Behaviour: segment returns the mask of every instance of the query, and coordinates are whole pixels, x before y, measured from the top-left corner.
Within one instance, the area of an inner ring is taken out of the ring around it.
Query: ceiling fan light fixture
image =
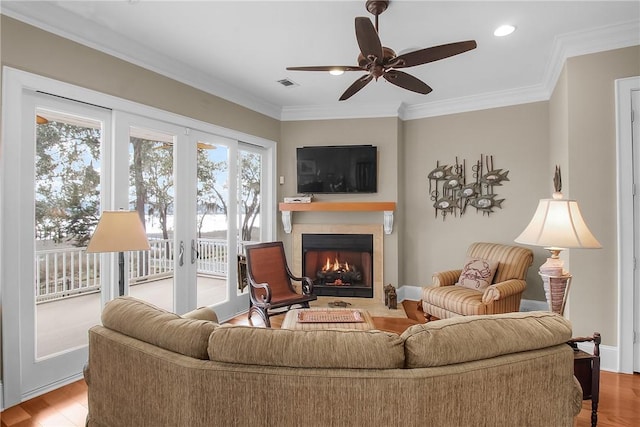
[[[511,34],[515,31],[516,27],[512,25],[508,24],[506,24],[498,27],[494,32],[494,36],[499,37],[503,37]]]
[[[389,0],[367,0],[366,7],[369,12],[375,15],[375,27],[369,18],[360,16],[355,18],[355,28],[356,40],[360,51],[357,61],[358,65],[354,66],[335,65],[319,66],[287,67],[286,70],[299,71],[319,71],[328,72],[332,75],[340,75],[345,71],[358,71],[366,73],[353,82],[340,97],[339,101],[346,100],[355,94],[372,81],[378,81],[380,77],[394,85],[413,92],[426,95],[431,92],[432,88],[418,78],[399,70],[406,68],[425,64],[454,56],[476,48],[477,44],[475,40],[469,40],[445,44],[411,51],[398,56],[393,49],[382,45],[378,32],[378,15],[385,11],[389,4]]]

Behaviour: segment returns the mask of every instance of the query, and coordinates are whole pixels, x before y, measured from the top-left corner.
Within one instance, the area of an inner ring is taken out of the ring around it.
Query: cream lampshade
[[[551,252],[551,256],[540,268],[539,272],[544,282],[546,295],[550,310],[563,315],[570,283],[571,276],[563,267],[563,262],[559,257],[561,250],[569,248],[601,248],[600,244],[589,229],[581,214],[577,201],[564,199],[560,191],[561,187],[560,170],[557,166],[555,179],[556,189],[552,199],[540,199],[536,212],[525,230],[516,238],[515,242],[529,245],[542,246]]]
[[[87,253],[119,252],[119,295],[124,295],[124,251],[149,250],[150,247],[142,221],[136,211],[128,211],[121,210],[117,211],[104,211],[102,215],[87,247]]]

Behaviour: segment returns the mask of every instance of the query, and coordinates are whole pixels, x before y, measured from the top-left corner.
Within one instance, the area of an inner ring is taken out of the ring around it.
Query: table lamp
[[[124,295],[124,251],[149,250],[150,246],[145,231],[137,211],[129,211],[119,210],[117,211],[104,211],[99,221],[88,245],[86,252],[91,253],[119,252],[119,296]]]
[[[569,248],[601,248],[600,244],[590,231],[581,214],[577,201],[564,199],[561,190],[561,176],[560,167],[556,166],[554,181],[555,191],[551,199],[541,199],[531,221],[522,233],[516,238],[515,242],[529,245],[542,246],[549,250],[552,256],[539,268],[539,273],[543,281],[545,294],[550,310],[562,315],[564,311],[572,276],[564,268],[564,262],[559,257],[561,250]]]

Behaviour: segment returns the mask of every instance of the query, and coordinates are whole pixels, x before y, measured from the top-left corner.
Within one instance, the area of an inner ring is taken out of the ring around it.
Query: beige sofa
[[[379,331],[334,330],[302,331],[217,325],[211,311],[203,310],[183,318],[130,297],[121,297],[107,304],[102,316],[103,326],[94,326],[89,333],[89,360],[85,374],[88,385],[88,426],[189,426],[429,426],[433,427],[460,426],[571,426],[583,403],[581,389],[573,375],[573,354],[566,342],[571,336],[570,324],[563,317],[549,312],[514,313],[486,316],[468,316],[412,326],[402,335]],[[203,316],[211,320],[196,320]]]

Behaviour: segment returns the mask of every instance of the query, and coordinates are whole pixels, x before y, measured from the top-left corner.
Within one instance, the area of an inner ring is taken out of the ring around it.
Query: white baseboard
[[[400,302],[406,299],[418,301],[422,299],[422,287],[416,286],[401,286],[397,288],[397,292],[398,302]]]
[[[539,311],[548,311],[548,303],[545,301],[532,300],[522,299],[520,305],[520,312]]]
[[[44,394],[79,380],[84,377],[82,372],[75,374],[68,377],[39,388],[32,390],[22,394],[21,398],[23,402],[25,401]]]
[[[618,348],[611,346],[600,345],[600,358],[601,370],[619,373],[620,372],[618,364]],[[593,354],[593,343],[586,342],[584,343],[578,343],[578,348],[588,353]]]

